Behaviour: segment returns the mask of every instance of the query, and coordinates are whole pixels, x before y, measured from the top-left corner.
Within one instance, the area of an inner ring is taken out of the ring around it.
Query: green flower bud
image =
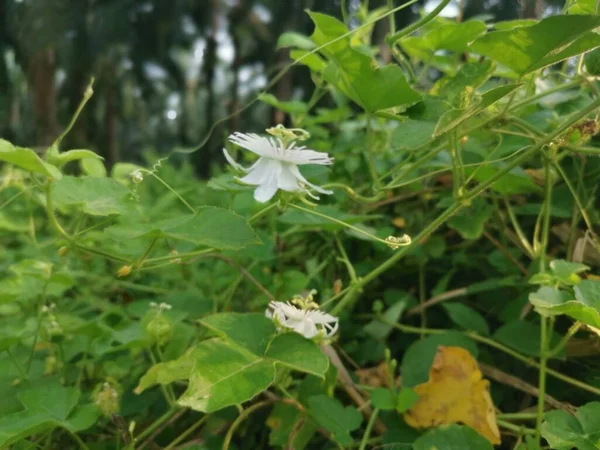
[[[153,318],[148,321],[145,327],[146,331],[154,343],[160,346],[167,344],[171,338],[173,333],[173,327],[171,321],[167,317],[160,313],[155,313]]]
[[[113,380],[110,380],[105,382],[98,384],[95,389],[93,394],[94,402],[100,411],[106,416],[110,416],[119,413],[121,397],[120,387],[117,382]]]

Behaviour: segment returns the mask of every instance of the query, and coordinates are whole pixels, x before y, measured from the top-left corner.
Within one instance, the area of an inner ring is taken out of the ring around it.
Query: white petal
[[[315,150],[304,149],[304,146],[296,149],[291,146],[285,151],[285,157],[286,161],[293,163],[297,165],[315,164],[322,165],[329,165],[333,164],[333,158],[330,158],[327,153],[314,151]]]
[[[269,176],[270,171],[271,172],[271,159],[261,157],[249,170],[248,174],[240,179],[241,182],[252,185],[259,185],[265,181]]]
[[[281,172],[279,178],[278,183],[278,187],[285,191],[291,192],[298,191],[303,190],[298,183],[297,179],[294,175],[290,169],[290,164],[282,164]]]
[[[315,336],[318,332],[316,325],[309,319],[305,319],[304,321],[300,321],[295,324],[293,328],[296,332],[300,334],[309,339]]]
[[[278,189],[278,181],[280,176],[281,170],[281,165],[278,161],[270,160],[268,172],[266,178],[259,184],[257,188],[254,192],[254,198],[259,202],[264,203],[272,199]]]
[[[229,141],[246,149],[260,156],[274,157],[278,157],[283,145],[274,139],[270,139],[254,134],[246,134],[237,132],[229,136]]]
[[[289,168],[293,175],[300,181],[306,185],[309,186],[316,191],[320,193],[329,195],[333,194],[333,191],[327,190],[324,189],[309,182],[302,175],[299,170],[297,166],[291,165],[290,164]]]
[[[317,310],[313,310],[309,312],[310,319],[311,318],[315,323],[320,324],[324,324],[336,322],[339,320],[335,317],[329,314]]]
[[[225,157],[227,161],[235,170],[243,172],[248,172],[249,169],[247,169],[242,166],[235,161],[228,152],[225,148],[223,148],[223,152]]]

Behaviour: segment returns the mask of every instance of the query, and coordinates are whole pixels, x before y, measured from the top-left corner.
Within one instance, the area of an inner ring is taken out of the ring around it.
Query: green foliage
[[[395,28],[406,5],[368,9],[368,2],[347,2],[341,18],[314,10],[304,17],[313,30],[310,37],[297,30],[280,34],[279,22],[261,32],[272,50],[285,48],[312,84],[292,82],[291,73],[281,72],[256,99],[241,94],[255,44],[245,27],[255,27],[255,8],[230,11],[229,24],[235,35],[235,110],[257,100],[257,111],[277,110],[278,126],[268,129],[269,141],[248,134],[256,129],[230,129],[242,117],[235,114],[205,130],[199,151],[178,148],[163,158],[149,151],[137,163],[105,161],[72,130],[92,93],[91,83],[74,117],[51,146],[26,148],[0,139],[0,249],[3,254],[0,293],[0,448],[84,448],[179,448],[201,439],[203,448],[365,448],[396,445],[417,450],[492,449],[475,419],[470,429],[434,411],[428,429],[416,430],[408,425],[423,384],[441,367],[431,367],[440,346],[461,347],[479,361],[485,382],[475,370],[488,439],[495,440],[500,427],[501,448],[598,448],[598,403],[583,403],[598,393],[596,360],[574,361],[573,351],[596,352],[589,342],[600,327],[600,249],[597,198],[600,176],[596,82],[600,19],[594,1],[572,0],[559,15],[494,23],[488,16],[473,18],[467,1],[462,20],[434,17],[445,2],[402,31]],[[112,127],[113,95],[129,99],[129,115],[116,123],[132,122],[136,95],[117,83],[131,75],[121,68],[98,86],[99,100]],[[194,112],[194,86],[218,82],[204,65],[184,80],[186,97],[167,117]],[[169,25],[152,31],[158,41],[187,46],[189,26]],[[570,402],[578,412],[548,411],[545,394]],[[206,65],[222,57],[215,49],[220,36],[204,40]],[[210,157],[210,148],[227,148],[228,169],[222,170]],[[199,140],[183,121],[170,124],[187,142]],[[158,4],[130,16],[164,15]],[[189,162],[199,160],[207,180],[198,180]],[[189,62],[180,50],[169,56],[177,65]],[[61,151],[61,142],[78,142],[75,150]],[[103,72],[126,65],[103,61]],[[38,91],[29,73],[24,73],[34,97]],[[468,391],[460,404],[471,414]],[[95,18],[96,4],[80,16]],[[177,39],[163,30],[184,29]],[[208,98],[206,111],[208,115],[216,98]]]
[[[552,449],[560,449],[573,447],[582,450],[590,450],[597,449],[600,438],[600,403],[596,402],[591,402],[582,406],[572,415],[565,411],[552,411],[546,414],[541,429],[542,434]]]
[[[450,425],[429,431],[415,441],[413,445],[413,450],[430,450],[434,448],[453,450],[490,450],[494,447],[490,443],[471,428],[464,426]]]
[[[600,45],[600,36],[591,31],[600,25],[600,18],[594,16],[576,15],[561,15],[546,18],[534,25],[489,33],[475,40],[470,46],[472,50],[480,54],[485,55],[511,69],[519,75],[523,75],[595,48]]]

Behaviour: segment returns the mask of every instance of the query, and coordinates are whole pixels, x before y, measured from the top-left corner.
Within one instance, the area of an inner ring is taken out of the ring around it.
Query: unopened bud
[[[172,250],[170,253],[170,254],[175,257],[169,261],[174,264],[181,264],[182,260],[179,256],[178,258],[179,252],[176,250]]]
[[[98,385],[95,390],[93,397],[94,397],[94,402],[100,411],[106,416],[110,416],[119,412],[121,395],[120,394],[117,383],[104,382]]]
[[[570,276],[569,274],[569,281],[570,281],[574,284],[579,284],[582,280],[580,276],[574,273],[573,272]]]
[[[142,182],[144,178],[142,172],[139,170],[135,170],[130,174],[131,178],[134,183],[138,184]]]
[[[57,252],[59,256],[63,257],[67,255],[69,250],[68,247],[64,246],[63,246],[59,248]]]
[[[162,346],[168,343],[172,336],[173,332],[173,327],[170,320],[167,317],[160,313],[157,313],[147,324],[145,328],[146,331],[150,337],[157,345]]]
[[[130,265],[125,265],[120,268],[117,273],[117,277],[121,278],[122,277],[128,276],[131,272],[132,268]]]
[[[45,358],[45,360],[44,375],[47,376],[54,375],[63,365],[54,355],[50,355]]]
[[[333,291],[334,295],[338,295],[341,291],[343,287],[343,283],[341,279],[336,279],[334,282],[333,287]]]

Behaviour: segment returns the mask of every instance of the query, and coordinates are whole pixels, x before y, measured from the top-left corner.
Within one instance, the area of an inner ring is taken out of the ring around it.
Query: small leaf
[[[497,329],[493,336],[494,340],[506,345],[520,352],[530,356],[539,356],[540,352],[540,326],[533,323],[521,320],[516,320],[508,323]],[[557,333],[553,332],[551,336],[550,343],[551,348],[557,345],[560,341],[560,337]],[[560,358],[565,358],[564,348],[557,357]]]
[[[473,51],[491,58],[521,75],[531,72],[600,46],[600,36],[590,31],[600,26],[600,17],[589,15],[559,15],[546,18],[531,26],[520,27],[505,31],[499,31],[491,32],[475,40],[470,46]]]
[[[412,446],[413,450],[431,450],[435,449],[442,450],[493,450],[492,444],[471,428],[467,426],[451,425],[439,427],[429,431],[417,439]]]
[[[564,314],[593,327],[600,328],[600,312],[596,309],[586,305],[580,301],[572,299],[568,293],[549,286],[544,286],[529,295],[529,300],[534,306],[536,311],[542,315],[547,316],[552,316]]]
[[[271,94],[261,93],[258,97],[258,99],[276,108],[285,112],[292,113],[302,114],[308,112],[308,105],[301,101],[281,101]]]
[[[422,52],[431,56],[437,51],[444,49],[453,51],[463,53],[468,51],[468,44],[487,31],[486,26],[484,22],[476,20],[470,20],[458,23],[450,20],[437,17],[434,21],[427,29],[423,36],[413,37],[406,37],[401,40],[400,44],[410,55],[412,49],[416,48]]]
[[[320,47],[320,51],[330,62],[321,73],[324,79],[338,88],[367,111],[372,112],[415,103],[421,99],[421,95],[410,87],[406,80],[400,67],[391,64],[380,68],[375,60],[352,47],[349,36],[344,36],[348,31],[347,27],[341,22],[335,18],[321,13],[308,12],[315,25],[315,29],[311,39]]]
[[[4,161],[21,168],[29,172],[39,173],[53,179],[60,179],[62,175],[60,171],[55,167],[42,161],[38,155],[33,150],[14,146],[6,140],[0,139],[0,161]]]
[[[393,129],[391,138],[392,146],[400,150],[413,150],[424,146],[430,143],[433,139],[433,134],[436,124],[435,122],[408,120],[400,123]]]
[[[387,388],[375,388],[371,393],[371,402],[375,408],[382,410],[396,410],[397,398],[394,392]]]
[[[83,159],[78,162],[83,173],[91,177],[102,178],[107,176],[107,171],[105,166],[102,160],[96,159]]]
[[[414,390],[419,397],[417,403],[404,414],[405,421],[411,426],[421,428],[429,428],[440,424],[463,423],[472,427],[493,444],[500,444],[500,433],[497,426],[494,406],[489,391],[489,382],[483,378],[476,361],[467,350],[459,347],[439,346],[429,374],[429,381],[415,387]]]
[[[339,400],[324,395],[310,396],[308,402],[312,414],[317,423],[327,430],[332,433],[332,437],[340,444],[345,447],[350,446],[354,441],[349,432],[358,429],[362,421],[362,415],[357,409],[351,406],[343,407]]]
[[[75,149],[49,156],[47,158],[48,163],[52,164],[58,167],[61,167],[69,162],[87,159],[92,159],[100,161],[104,159],[99,155],[92,151],[83,149]]]
[[[66,387],[56,384],[39,384],[18,394],[19,400],[26,409],[0,418],[0,448],[8,448],[12,444],[33,435],[58,427],[66,428],[74,431],[78,431],[88,428],[94,424],[99,416],[99,412],[93,405],[77,406],[81,392],[72,387]]]
[[[219,336],[240,346],[250,351],[256,355],[262,356],[265,352],[270,341],[273,337],[276,330],[272,320],[268,319],[264,314],[252,313],[220,313],[208,316],[200,320],[200,323],[214,332]]]
[[[481,199],[476,199],[470,208],[465,209],[458,214],[452,217],[448,222],[449,227],[459,232],[460,235],[465,239],[473,240],[478,239],[482,235],[485,223],[491,216],[493,209],[491,206]]]
[[[127,214],[134,207],[135,203],[131,198],[131,194],[128,189],[115,181],[107,178],[77,177],[65,176],[61,179],[52,183],[52,195],[56,203],[64,205],[71,205],[81,207],[82,211],[91,215],[101,216],[105,216],[113,214]]]
[[[415,405],[419,399],[419,395],[412,389],[404,387],[400,391],[397,396],[396,411],[399,413],[403,413]]]
[[[584,304],[597,310],[600,310],[600,281],[590,279],[586,279],[581,281],[574,289],[576,299]]]
[[[486,336],[490,333],[489,327],[484,317],[477,311],[461,303],[449,303],[445,302],[441,305],[446,311],[454,323],[467,330],[471,331],[475,331],[480,334]]]
[[[364,326],[364,331],[366,332],[376,339],[384,340],[389,335],[393,328],[392,324],[397,323],[405,310],[412,299],[410,295],[405,295],[388,308],[383,315],[384,322],[376,318]]]
[[[269,436],[269,444],[272,446],[277,446],[294,450],[301,450],[305,448],[310,440],[316,432],[318,428],[314,421],[307,417],[295,406],[277,401],[265,424],[271,429]],[[290,437],[293,437],[291,444]]]
[[[151,239],[163,237],[171,239],[176,239],[221,249],[238,250],[248,245],[260,242],[246,220],[234,212],[216,207],[202,207],[194,214],[184,214],[164,220],[155,221],[151,223],[141,222],[124,222],[108,227],[104,231],[108,236],[118,242],[141,238],[147,238]]]
[[[138,395],[150,387],[156,384],[166,385],[179,380],[185,380],[189,379],[191,373],[195,363],[196,357],[196,347],[175,360],[157,364],[151,367],[140,380],[134,392]],[[202,348],[198,351],[202,353]]]
[[[552,449],[566,449],[575,448],[579,450],[596,450],[600,448],[599,444],[600,438],[600,402],[590,402],[580,407],[574,415],[562,410],[551,411],[546,414],[540,430],[543,437],[545,438]]]
[[[276,362],[295,370],[315,375],[319,377],[324,378],[329,366],[329,360],[316,344],[312,341],[294,332],[287,332],[274,337],[270,343],[265,355]]]
[[[564,260],[552,260],[549,265],[553,275],[561,282],[565,284],[572,285],[578,283],[578,277],[573,276],[587,271],[591,268],[584,264],[572,262]]]
[[[279,37],[277,43],[277,49],[288,47],[293,47],[305,50],[311,50],[316,47],[313,41],[307,36],[294,32],[283,32]]]
[[[190,375],[188,388],[178,401],[180,405],[204,412],[212,412],[233,405],[243,403],[268,388],[275,378],[275,369],[272,361],[264,359],[253,354],[248,351],[218,339],[211,339],[201,342],[194,350],[195,365]]]

